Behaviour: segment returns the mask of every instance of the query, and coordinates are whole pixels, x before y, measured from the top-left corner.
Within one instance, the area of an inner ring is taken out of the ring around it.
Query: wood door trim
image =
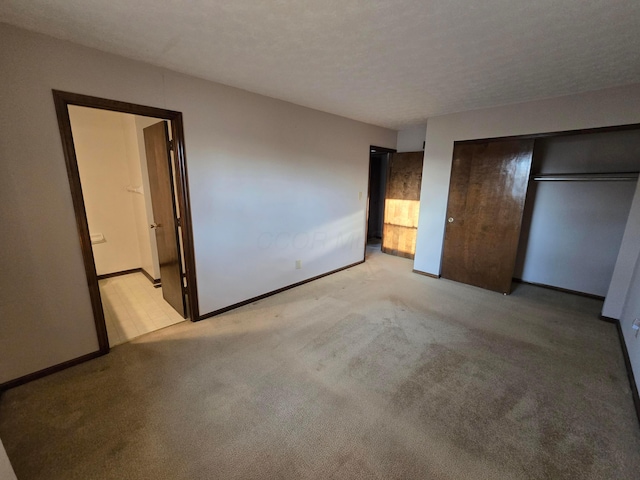
[[[453,144],[467,144],[502,141],[515,140],[519,140],[547,138],[561,136],[567,136],[602,133],[635,130],[640,129],[640,123],[633,124],[629,124],[581,129],[560,131],[544,132],[532,134],[528,134],[507,136],[460,140],[455,140]]]
[[[588,298],[604,301],[606,297],[597,295],[564,288],[540,283],[526,281],[515,277],[511,280],[515,283],[525,284],[556,291]]]
[[[354,267],[364,263],[364,259],[362,260],[316,276],[286,286],[246,300],[231,305],[202,315],[199,320],[210,318],[232,310],[258,301],[283,292],[303,285],[322,278]]]
[[[122,276],[135,273],[142,272],[142,268],[134,268],[136,269],[131,269],[120,271],[109,273],[107,274],[97,275],[98,280],[101,280],[115,277],[120,276]]]
[[[384,147],[380,147],[372,145],[371,145],[369,150],[370,154],[373,153],[397,153],[397,150],[395,149],[388,148]],[[376,150],[374,152],[370,151],[372,150]]]
[[[366,262],[366,252],[368,240],[368,228],[369,224],[370,208],[371,170],[371,150],[369,154],[368,165],[367,190],[365,212],[365,217],[364,244],[363,257],[362,262]]]
[[[178,205],[180,213],[180,230],[182,235],[184,263],[185,269],[183,273],[187,280],[187,286],[185,290],[187,297],[186,305],[188,309],[187,315],[193,321],[198,321],[200,318],[196,277],[195,256],[190,197],[184,137],[183,118],[181,113],[174,117],[171,122],[176,179]]]
[[[159,285],[161,283],[161,279],[158,278],[158,279],[153,278],[153,276],[143,268],[140,268],[141,272],[155,287],[155,285]]]
[[[436,279],[440,279],[442,277],[439,275],[433,274],[419,270],[415,269],[413,269],[412,272],[417,274],[425,276]]]
[[[172,132],[174,147],[178,190],[177,194],[181,215],[181,226],[187,281],[186,293],[188,297],[189,315],[193,322],[199,319],[192,222],[186,160],[182,112],[175,111],[62,91],[53,89],[52,91],[68,176],[85,272],[87,279],[98,340],[100,354],[109,353],[109,344],[96,271],[91,244],[79,173],[68,108],[69,105],[80,106],[150,117],[171,121]]]
[[[87,361],[97,358],[105,354],[100,350],[99,350],[64,362],[37,371],[0,384],[0,393],[4,391],[27,383],[52,374]]]

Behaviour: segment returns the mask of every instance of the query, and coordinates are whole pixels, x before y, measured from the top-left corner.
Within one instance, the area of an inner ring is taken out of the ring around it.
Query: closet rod
[[[535,181],[635,181],[639,179],[639,172],[624,172],[622,173],[600,173],[548,174],[531,175],[531,179]]]

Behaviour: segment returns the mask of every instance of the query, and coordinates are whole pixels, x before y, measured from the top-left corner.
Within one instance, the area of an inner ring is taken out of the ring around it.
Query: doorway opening
[[[157,329],[182,321],[186,318],[198,320],[192,231],[181,113],[53,90],[81,246],[101,353],[107,353],[110,347]]]
[[[385,203],[387,184],[391,154],[395,152],[394,150],[381,147],[371,146],[369,160],[368,198],[366,232],[365,250],[380,250],[382,245],[384,230],[384,223]]]

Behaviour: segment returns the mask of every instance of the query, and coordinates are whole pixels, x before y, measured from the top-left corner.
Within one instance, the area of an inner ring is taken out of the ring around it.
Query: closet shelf
[[[619,173],[582,173],[560,174],[546,174],[532,175],[530,180],[537,181],[581,181],[585,182],[592,181],[637,181],[639,177],[639,172],[621,172]]]

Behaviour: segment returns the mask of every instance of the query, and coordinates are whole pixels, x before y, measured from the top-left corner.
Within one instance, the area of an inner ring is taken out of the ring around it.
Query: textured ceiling
[[[1,0],[0,21],[236,87],[373,124],[395,128],[417,123],[435,115],[550,97],[640,82],[640,1],[634,0],[293,0]]]

